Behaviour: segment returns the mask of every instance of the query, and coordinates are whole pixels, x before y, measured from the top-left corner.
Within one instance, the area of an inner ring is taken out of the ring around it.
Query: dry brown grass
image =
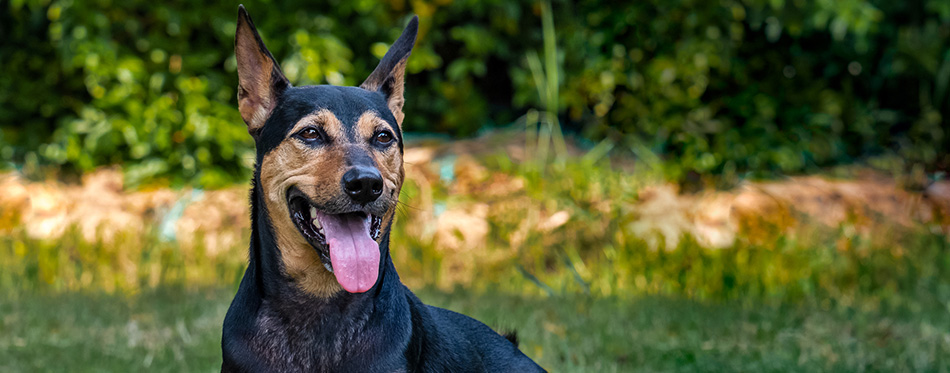
[[[586,180],[581,194],[570,194],[582,180],[543,180],[519,173],[517,166],[500,172],[497,158],[524,159],[523,138],[496,136],[450,143],[419,143],[406,149],[405,158],[407,181],[397,219],[398,244],[431,249],[438,262],[426,261],[426,253],[400,257],[405,266],[422,274],[432,264],[440,266],[433,278],[407,276],[406,281],[446,288],[475,281],[479,268],[499,267],[513,258],[542,270],[551,266],[550,248],[559,247],[577,263],[580,276],[589,274],[583,266],[584,246],[625,246],[632,239],[644,240],[649,248],[674,250],[686,236],[708,249],[726,248],[738,244],[767,245],[778,236],[808,234],[806,227],[817,225],[835,228],[846,224],[860,234],[897,227],[927,226],[946,235],[950,234],[950,182],[935,182],[923,191],[905,191],[892,179],[873,172],[861,172],[847,180],[805,175],[774,181],[744,183],[733,190],[681,193],[674,185],[659,183],[648,185],[636,182],[637,175],[618,171],[605,180]],[[229,263],[245,256],[249,231],[247,188],[245,184],[218,190],[168,189],[125,190],[120,170],[109,168],[85,175],[79,183],[69,184],[56,181],[34,182],[12,173],[0,175],[0,235],[22,235],[37,240],[56,240],[74,228],[83,240],[108,244],[123,237],[144,237],[147,231],[175,244],[187,264],[226,255]],[[633,187],[626,197],[609,192]],[[611,190],[597,183],[618,183]],[[632,169],[627,159],[617,168]],[[574,145],[570,151],[581,154]]]

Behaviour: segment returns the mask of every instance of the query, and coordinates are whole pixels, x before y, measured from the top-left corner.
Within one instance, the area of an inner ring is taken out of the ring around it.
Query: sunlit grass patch
[[[161,240],[155,232],[120,231],[109,240],[98,239],[91,242],[87,241],[82,234],[71,228],[56,239],[37,239],[29,237],[22,232],[11,236],[0,236],[0,291],[60,293],[77,291],[136,292],[165,285],[182,286],[206,286],[235,283],[243,273],[247,259],[247,249],[238,246],[226,253],[209,254],[200,244],[184,251],[177,243]]]
[[[857,299],[889,299],[943,296],[950,279],[948,243],[939,215],[915,222],[912,212],[895,211],[914,196],[887,199],[888,184],[876,184],[871,191],[840,197],[848,203],[823,202],[838,216],[828,222],[817,218],[801,202],[781,194],[797,185],[751,184],[734,192],[685,195],[655,182],[648,169],[633,169],[593,150],[583,152],[571,146],[572,155],[559,163],[540,162],[529,154],[497,150],[513,143],[511,133],[499,133],[474,140],[445,145],[419,145],[407,149],[406,181],[392,234],[391,254],[403,281],[414,287],[433,286],[446,292],[459,287],[474,290],[498,289],[515,294],[541,295],[588,294],[599,296],[669,295],[708,300],[744,299],[774,302],[816,299],[850,303]],[[114,190],[112,199],[145,212],[138,223],[125,228],[66,225],[60,235],[46,238],[30,236],[30,220],[0,237],[0,289],[51,291],[94,290],[132,292],[168,285],[209,286],[236,284],[247,262],[246,186],[217,191],[169,192],[159,200],[146,193],[124,195]],[[809,189],[852,190],[858,185],[806,180]],[[84,189],[66,195],[83,197],[93,192]],[[155,207],[148,207],[138,199],[164,203]],[[82,218],[82,211],[71,211],[67,215]],[[94,214],[109,215],[108,209]]]

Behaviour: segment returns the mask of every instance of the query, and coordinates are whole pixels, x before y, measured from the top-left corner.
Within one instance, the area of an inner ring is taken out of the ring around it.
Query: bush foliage
[[[879,154],[898,154],[910,164],[932,170],[950,167],[950,138],[946,132],[950,107],[950,3],[940,0],[894,2],[877,0],[818,1],[756,0],[729,1],[584,1],[552,3],[558,48],[558,106],[563,126],[594,140],[607,138],[627,149],[653,153],[675,164],[668,176],[682,180],[692,174],[746,175],[798,172]],[[124,163],[131,183],[160,179],[213,186],[244,179],[253,149],[235,107],[236,74],[232,48],[237,6],[231,2],[167,2],[92,0],[0,0],[0,123],[0,159],[8,166],[31,168],[47,163],[81,171],[105,164]],[[421,16],[420,37],[409,66],[406,130],[467,136],[483,128],[511,124],[528,109],[542,104],[527,56],[542,50],[541,3],[534,1],[472,1],[316,1],[258,1],[246,4],[274,55],[294,84],[360,84],[413,13]]]

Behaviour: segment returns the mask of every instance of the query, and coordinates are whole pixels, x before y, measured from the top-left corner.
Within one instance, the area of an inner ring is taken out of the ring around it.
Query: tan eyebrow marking
[[[342,123],[332,112],[326,109],[321,109],[302,118],[297,122],[289,133],[291,135],[308,126],[318,126],[322,128],[331,139],[340,139],[344,137]]]
[[[358,138],[363,139],[368,139],[372,137],[377,130],[377,129],[384,128],[392,130],[389,124],[378,115],[375,111],[370,110],[365,112],[358,118],[356,127]]]

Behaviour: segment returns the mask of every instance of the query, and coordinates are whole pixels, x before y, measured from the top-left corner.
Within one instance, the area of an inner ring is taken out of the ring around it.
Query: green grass
[[[945,306],[926,302],[903,308],[848,307],[811,304],[768,306],[759,304],[711,303],[657,296],[644,296],[625,299],[579,296],[533,297],[463,291],[445,292],[426,290],[418,292],[425,302],[464,312],[502,330],[517,329],[523,351],[550,370],[586,372],[653,371],[682,372],[703,371],[804,372],[827,371],[950,371],[950,317]],[[220,326],[233,292],[229,289],[186,290],[168,287],[132,295],[93,293],[40,294],[8,293],[0,305],[0,372],[55,371],[149,371],[188,372],[217,371],[220,361]]]
[[[650,171],[628,174],[610,167],[609,160],[592,152],[557,164],[514,163],[507,157],[487,155],[480,159],[487,172],[452,182],[422,177],[408,180],[403,189],[406,203],[393,229],[393,258],[402,277],[426,302],[468,314],[502,330],[517,329],[525,352],[551,371],[757,371],[950,371],[950,241],[939,224],[901,225],[859,216],[833,227],[802,221],[789,227],[766,215],[744,218],[734,245],[713,250],[684,235],[674,247],[652,247],[631,226],[640,219],[636,201]],[[161,239],[154,229],[119,234],[111,240],[86,241],[74,228],[59,238],[35,239],[16,229],[0,236],[0,371],[216,371],[220,362],[220,325],[246,262],[246,241],[215,254],[200,245],[188,248]],[[474,249],[448,250],[425,228],[437,224],[428,213],[452,208],[473,212],[479,203],[490,206],[483,218],[490,230]],[[566,212],[571,219],[556,229],[540,229],[541,223],[557,212]]]

